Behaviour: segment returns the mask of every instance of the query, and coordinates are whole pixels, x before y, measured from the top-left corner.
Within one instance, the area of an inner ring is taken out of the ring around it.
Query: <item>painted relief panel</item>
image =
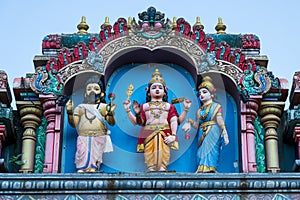
[[[191,100],[192,104],[187,114],[186,119],[190,118],[195,119],[197,111],[201,105],[197,94],[198,92],[196,88],[195,81],[191,75],[184,67],[168,63],[162,64],[152,63],[154,64],[139,64],[123,65],[113,72],[106,84],[106,94],[114,93],[116,96],[114,102],[117,106],[115,110],[116,122],[114,126],[106,125],[111,133],[110,135],[113,146],[113,151],[108,153],[103,153],[103,163],[97,170],[104,172],[143,172],[147,171],[144,159],[143,153],[136,153],[139,132],[142,127],[131,123],[123,106],[123,102],[128,98],[127,94],[128,86],[132,84],[133,88],[130,98],[131,102],[136,101],[141,104],[146,102],[146,89],[149,81],[155,69],[158,69],[162,75],[168,89],[168,102],[171,103],[173,99],[185,97]],[[230,142],[227,146],[222,143],[217,172],[239,172],[239,156],[238,115],[236,102],[230,94],[225,91],[226,86],[222,83],[220,74],[219,79],[214,76],[214,81],[220,82],[216,84],[217,92],[217,101],[222,105],[224,118]],[[194,128],[189,132],[190,138],[187,139],[186,134],[182,129],[184,122],[178,126],[177,134],[179,147],[179,150],[171,150],[171,156],[168,170],[172,172],[195,172],[197,169],[196,157],[197,147],[197,132]],[[69,123],[64,123],[62,158],[61,172],[76,172],[74,161],[75,157],[77,132],[76,129],[71,127]],[[84,88],[77,85],[83,85],[84,81],[75,79],[75,84],[77,89],[72,92],[72,96],[75,106],[83,101]],[[182,113],[185,105],[181,102],[172,104],[176,107],[178,114]],[[110,100],[106,97],[107,102]],[[66,116],[64,121],[67,122]]]

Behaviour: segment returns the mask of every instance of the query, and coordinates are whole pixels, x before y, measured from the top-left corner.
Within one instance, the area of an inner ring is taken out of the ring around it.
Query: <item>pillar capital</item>
[[[275,101],[277,102],[271,101],[264,101],[266,102],[262,102],[261,105],[259,113],[262,118],[261,117],[261,122],[265,129],[272,128],[276,130],[281,120],[281,117],[285,102],[281,102]]]

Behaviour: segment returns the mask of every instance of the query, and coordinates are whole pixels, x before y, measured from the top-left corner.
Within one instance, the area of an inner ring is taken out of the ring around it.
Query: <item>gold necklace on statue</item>
[[[87,112],[86,108],[85,110],[84,108],[85,112],[85,116],[87,120],[88,119],[91,125],[92,123],[92,122],[96,117],[96,116],[92,114],[92,117],[88,117]]]
[[[205,105],[200,107],[201,112],[202,111],[205,109],[206,109],[204,115],[203,116],[199,115],[201,120],[205,120],[209,112],[212,105],[212,103],[211,103],[207,105]]]
[[[165,102],[156,101],[154,102],[149,102],[150,113],[154,116],[152,117],[159,119],[157,118],[161,118],[160,117],[163,112],[163,108],[165,104]],[[156,113],[155,110],[158,110]]]

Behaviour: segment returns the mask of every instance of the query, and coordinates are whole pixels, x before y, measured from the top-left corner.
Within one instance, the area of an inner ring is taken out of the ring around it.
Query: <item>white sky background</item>
[[[165,18],[182,17],[193,26],[198,15],[201,19],[201,23],[205,26],[204,33],[215,33],[215,27],[218,21],[218,17],[222,17],[224,23],[227,27],[226,32],[233,34],[255,34],[260,38],[261,50],[260,55],[267,55],[269,59],[268,68],[277,78],[286,78],[289,82],[289,89],[291,88],[293,73],[300,70],[300,65],[298,62],[300,39],[300,0],[254,0],[250,1],[232,0],[225,1],[217,0],[213,1],[189,0],[178,1],[164,0],[117,0],[111,1],[89,0],[80,1],[76,0],[69,1],[63,0],[0,0],[0,40],[1,44],[0,53],[0,69],[5,71],[8,75],[10,88],[13,89],[13,79],[19,77],[25,77],[27,73],[34,73],[33,59],[35,55],[42,55],[42,41],[44,37],[49,34],[68,34],[77,32],[77,26],[81,20],[81,16],[86,16],[86,21],[90,28],[87,32],[94,33],[99,33],[101,24],[104,23],[105,17],[109,17],[111,26],[120,17],[128,18],[130,16],[138,19],[138,13],[146,11],[148,7],[153,6],[159,11],[165,14]],[[11,106],[15,107],[14,100]],[[289,104],[288,100],[285,104]]]

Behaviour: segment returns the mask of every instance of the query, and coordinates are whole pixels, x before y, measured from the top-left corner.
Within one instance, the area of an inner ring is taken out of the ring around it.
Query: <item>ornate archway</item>
[[[250,95],[258,96],[267,93],[271,87],[278,87],[279,83],[264,67],[260,67],[253,59],[247,59],[240,49],[231,49],[229,45],[224,41],[216,43],[212,35],[206,35],[199,21],[192,27],[182,18],[174,19],[172,23],[169,19],[165,20],[163,14],[150,7],[147,11],[140,15],[138,23],[134,20],[121,18],[112,26],[106,21],[101,27],[100,36],[91,34],[81,37],[65,36],[68,41],[78,40],[78,43],[71,50],[66,48],[61,48],[56,58],[50,58],[46,65],[41,67],[37,67],[35,73],[31,79],[31,87],[33,91],[40,94],[53,95],[54,100],[63,94],[69,95],[73,80],[83,74],[91,74],[95,73],[102,76],[108,90],[111,90],[113,79],[118,71],[127,68],[131,68],[128,65],[161,63],[165,64],[169,67],[174,64],[175,68],[183,74],[189,74],[186,78],[187,82],[193,84],[189,86],[188,90],[195,91],[197,86],[201,81],[202,75],[209,74],[218,74],[223,80],[227,80],[231,88],[223,86],[224,91],[228,92],[233,98],[236,105],[239,105],[241,93],[246,97]],[[254,43],[245,43],[245,48],[259,48],[259,40],[251,35],[244,36]],[[147,20],[151,13],[154,13],[155,19]]]

